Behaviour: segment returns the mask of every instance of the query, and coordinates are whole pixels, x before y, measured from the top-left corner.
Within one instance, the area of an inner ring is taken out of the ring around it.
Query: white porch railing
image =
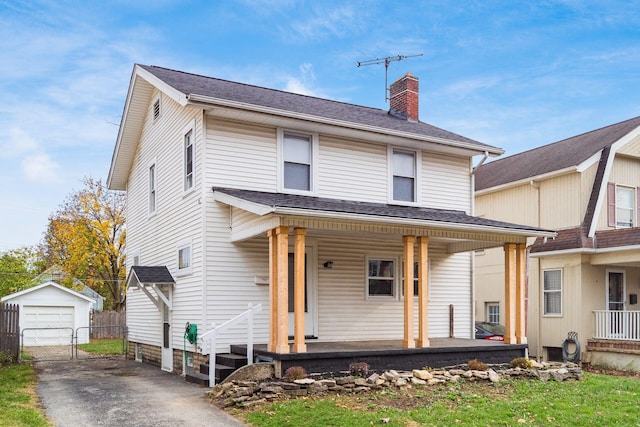
[[[640,341],[640,311],[627,311],[605,310],[594,310],[595,322],[595,332],[593,338],[600,339],[612,339],[623,340]]]
[[[209,386],[212,387],[215,385],[216,345],[216,336],[227,328],[247,319],[247,361],[249,365],[253,363],[253,328],[254,330],[253,314],[262,311],[262,303],[255,306],[250,303],[247,310],[219,325],[211,324],[212,328],[200,336],[200,338],[204,343],[207,338],[209,339],[209,352],[210,356],[209,365]]]

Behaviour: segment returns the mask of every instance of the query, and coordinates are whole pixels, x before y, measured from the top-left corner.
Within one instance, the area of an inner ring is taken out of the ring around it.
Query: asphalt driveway
[[[58,427],[95,426],[187,426],[239,427],[244,425],[206,400],[205,393],[208,389],[188,383],[180,376],[163,372],[158,368],[126,359],[93,359],[34,363],[38,376],[37,391],[47,416]]]

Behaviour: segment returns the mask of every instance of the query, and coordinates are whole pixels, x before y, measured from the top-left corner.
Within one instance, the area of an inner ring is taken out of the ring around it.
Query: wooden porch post
[[[288,334],[288,226],[280,226],[275,229],[277,243],[277,254],[276,258],[277,266],[277,293],[276,297],[277,315],[277,340],[275,352],[283,354],[289,353]]]
[[[269,291],[270,313],[270,325],[269,332],[268,351],[275,352],[277,344],[277,335],[278,331],[277,326],[277,275],[277,244],[275,229],[271,229],[267,233],[269,240]]]
[[[516,315],[515,332],[517,343],[522,344],[527,344],[526,329],[525,291],[526,277],[526,244],[516,244]]]
[[[426,236],[420,236],[418,239],[418,292],[419,314],[418,339],[417,344],[418,347],[430,347],[428,332],[428,276],[428,242],[429,238]]]
[[[403,236],[404,250],[404,335],[403,348],[415,348],[414,327],[414,293],[413,289],[414,269],[414,250],[415,236]]]
[[[305,353],[307,349],[305,341],[305,248],[305,241],[306,229],[302,228],[294,228],[295,245],[294,250],[294,317],[294,342],[292,352]]]
[[[506,317],[504,342],[508,344],[512,344],[516,343],[515,329],[516,323],[516,269],[515,250],[516,244],[512,243],[507,243],[504,245],[505,257],[505,311]]]

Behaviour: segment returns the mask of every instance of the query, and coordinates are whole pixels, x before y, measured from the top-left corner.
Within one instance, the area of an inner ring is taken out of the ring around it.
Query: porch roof
[[[271,214],[297,216],[310,216],[327,218],[382,222],[387,224],[445,229],[457,232],[469,232],[495,234],[523,237],[554,237],[556,233],[550,230],[471,216],[462,211],[429,208],[414,206],[405,206],[299,195],[213,187],[215,200],[247,211],[260,216]]]

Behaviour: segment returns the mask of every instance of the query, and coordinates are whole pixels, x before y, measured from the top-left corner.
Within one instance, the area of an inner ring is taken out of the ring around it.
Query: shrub
[[[300,379],[303,379],[307,377],[307,373],[305,369],[303,367],[299,366],[292,366],[285,371],[285,377],[288,381],[292,381]]]
[[[476,359],[475,359],[468,361],[468,369],[471,370],[486,371],[488,368],[487,364],[484,363]]]
[[[510,365],[511,367],[516,368],[528,369],[533,367],[532,361],[524,357],[520,357],[512,360],[511,359]]]
[[[2,351],[0,351],[0,367],[11,364],[13,362],[13,358],[9,353]]]
[[[356,376],[367,377],[370,369],[369,364],[365,362],[354,362],[349,365],[349,370],[351,374],[352,375]]]

